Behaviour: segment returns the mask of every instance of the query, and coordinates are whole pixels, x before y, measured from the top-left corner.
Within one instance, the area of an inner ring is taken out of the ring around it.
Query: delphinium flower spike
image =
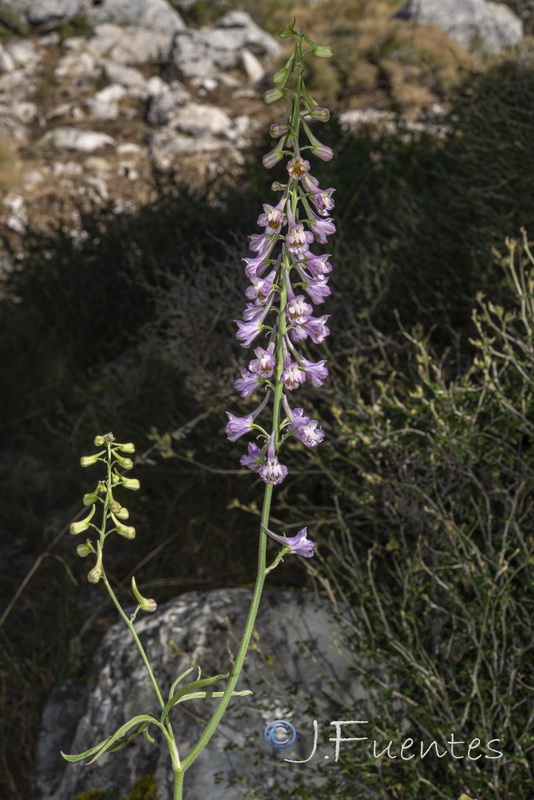
[[[286,478],[289,469],[280,462],[280,448],[286,438],[292,435],[309,448],[318,445],[325,436],[318,422],[305,416],[302,408],[294,408],[289,399],[305,382],[319,388],[329,375],[325,359],[312,361],[301,352],[303,340],[320,345],[329,334],[327,314],[316,315],[315,307],[321,305],[331,293],[328,282],[331,269],[330,254],[318,252],[317,246],[324,245],[336,230],[335,223],[329,215],[334,206],[333,188],[322,188],[312,173],[313,156],[328,162],[333,156],[331,148],[321,143],[312,130],[313,122],[326,122],[330,118],[328,110],[319,106],[306,88],[303,73],[303,57],[309,53],[325,58],[331,54],[329,48],[316,45],[304,31],[297,32],[292,24],[282,32],[284,38],[297,37],[291,55],[274,77],[275,87],[264,94],[267,104],[285,98],[288,106],[279,120],[271,125],[270,134],[278,140],[273,149],[263,157],[263,165],[269,170],[285,158],[286,183],[273,183],[273,190],[281,193],[278,200],[268,199],[256,221],[265,231],[249,235],[249,246],[254,256],[244,259],[245,273],[251,285],[245,291],[247,302],[241,319],[237,321],[237,339],[244,348],[254,347],[254,356],[234,384],[243,399],[266,395],[254,412],[240,418],[228,412],[227,436],[232,441],[244,434],[253,433],[256,440],[247,444],[247,452],[239,462],[254,472],[267,484],[277,485]],[[307,540],[306,556],[313,555],[313,544]],[[260,416],[265,417],[269,412],[272,422],[260,424]],[[290,551],[301,553],[299,548]]]

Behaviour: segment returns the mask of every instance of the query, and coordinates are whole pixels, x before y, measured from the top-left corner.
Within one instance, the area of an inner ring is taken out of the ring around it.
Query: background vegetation
[[[518,244],[512,271],[504,242],[532,224],[534,70],[526,53],[467,73],[460,86],[443,85],[450,103],[440,135],[364,130],[353,137],[333,122],[327,135],[337,159],[316,172],[322,183],[336,187],[338,235],[335,242],[330,354],[334,367],[331,388],[304,399],[324,419],[329,441],[315,453],[293,453],[294,469],[276,511],[285,521],[308,522],[318,540],[322,566],[308,565],[315,579],[334,601],[352,609],[347,628],[357,654],[379,654],[393,681],[388,687],[363,674],[381,698],[378,716],[384,738],[430,738],[449,731],[505,740],[507,759],[463,770],[422,761],[417,769],[347,761],[328,787],[332,797],[351,797],[356,771],[363,798],[472,798],[529,799],[533,738],[528,672],[532,608],[533,528],[531,498],[532,263]],[[135,496],[134,520],[139,537],[118,552],[112,566],[119,589],[133,571],[160,602],[186,590],[248,585],[254,560],[258,488],[236,468],[241,447],[228,445],[223,434],[225,409],[239,409],[232,387],[243,354],[234,342],[232,321],[240,311],[244,284],[240,261],[273,177],[258,169],[264,142],[246,163],[237,188],[212,186],[203,194],[161,185],[158,202],[130,216],[104,209],[81,220],[87,239],[28,235],[25,263],[7,279],[0,302],[0,360],[5,390],[0,394],[2,457],[0,464],[1,585],[0,670],[0,795],[26,797],[42,703],[53,684],[65,676],[85,681],[94,648],[114,615],[86,578],[67,531],[83,491],[94,482],[75,465],[96,433],[113,432],[138,444],[142,491]],[[353,71],[316,75],[327,91],[351,92]],[[301,587],[308,577],[298,564],[272,574],[278,585]],[[387,36],[373,66],[381,68],[388,53]]]

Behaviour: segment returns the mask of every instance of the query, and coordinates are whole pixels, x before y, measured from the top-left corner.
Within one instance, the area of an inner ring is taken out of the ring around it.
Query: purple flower
[[[262,234],[253,234],[248,237],[250,241],[249,249],[257,253],[259,257],[264,258],[269,254],[279,234],[269,234],[265,232]]]
[[[247,370],[241,370],[241,378],[236,380],[234,384],[235,389],[240,392],[241,397],[245,398],[251,396],[257,390],[260,385],[259,376]]]
[[[293,537],[279,536],[268,529],[262,524],[263,531],[272,538],[280,543],[285,547],[290,548],[292,554],[300,555],[308,558],[313,556],[314,552],[314,543],[307,539],[307,529],[306,527],[302,529]]]
[[[330,315],[324,315],[318,318],[309,317],[303,327],[307,333],[308,333],[314,344],[319,344],[323,342],[326,337],[330,334],[330,329],[326,326],[326,322]]]
[[[316,241],[320,243],[326,243],[329,236],[336,232],[335,224],[331,218],[321,219],[317,217],[311,212],[311,218],[309,224],[311,230]]]
[[[332,272],[332,266],[328,260],[331,254],[326,254],[319,256],[309,252],[303,256],[305,264],[315,278],[321,280],[325,274]]]
[[[263,204],[264,213],[258,217],[257,224],[267,229],[269,229],[278,233],[281,229],[285,221],[285,216],[283,210],[287,201],[287,197],[283,197],[281,201],[275,206],[268,204]]]
[[[252,429],[254,424],[255,419],[265,406],[268,400],[268,392],[265,397],[258,407],[251,413],[243,417],[238,417],[226,411],[228,418],[228,422],[225,428],[225,432],[229,440],[233,442]]]
[[[275,453],[274,444],[274,432],[270,435],[267,452],[266,464],[259,469],[259,474],[264,482],[276,485],[280,484],[288,474],[288,470],[286,466],[280,463]]]
[[[320,280],[310,279],[306,281],[304,288],[314,304],[321,304],[331,293],[331,291],[327,284],[327,279]]]
[[[263,280],[254,276],[250,276],[250,279],[253,285],[247,288],[245,293],[247,298],[251,300],[255,300],[262,304],[266,302],[273,289],[273,285],[276,275],[276,270],[272,270]]]
[[[285,396],[283,400],[284,407],[290,422],[289,428],[302,443],[309,447],[313,447],[320,443],[324,438],[324,431],[318,427],[318,421],[305,416],[302,408],[297,408],[292,410]]]
[[[248,453],[240,458],[240,464],[250,469],[255,472],[259,472],[261,467],[265,465],[265,459],[260,448],[255,443],[248,443]]]
[[[248,278],[252,280],[252,277],[260,277],[268,265],[269,259],[265,256],[259,256],[255,258],[245,258],[241,259],[245,262],[245,273]]]
[[[266,350],[261,347],[255,348],[254,352],[257,358],[249,362],[249,368],[251,372],[256,374],[261,377],[268,378],[273,374],[276,363],[275,358],[273,354],[274,350],[274,342],[271,342]]]
[[[291,227],[289,232],[286,236],[286,243],[289,251],[301,257],[308,251],[308,245],[314,241],[314,234],[309,231],[305,231],[303,223],[298,223]]]
[[[288,172],[291,177],[298,180],[308,174],[310,167],[310,163],[299,156],[296,156],[288,162],[287,167]]]
[[[253,341],[260,333],[264,327],[259,320],[245,321],[235,321],[239,329],[236,336],[242,347],[248,348]]]
[[[313,311],[313,307],[305,301],[304,295],[299,295],[290,299],[286,307],[286,314],[290,323],[298,325],[304,324],[309,318]]]
[[[329,188],[330,189],[312,192],[310,198],[321,216],[327,216],[328,213],[335,205],[334,201],[331,196],[335,189]]]
[[[318,362],[313,362],[301,356],[299,360],[307,379],[314,387],[319,388],[328,376],[328,369],[325,367],[326,361],[322,360]]]
[[[306,377],[304,371],[300,369],[299,364],[295,362],[290,362],[288,358],[281,376],[281,379],[285,387],[290,391],[298,388],[301,384],[305,382]]]

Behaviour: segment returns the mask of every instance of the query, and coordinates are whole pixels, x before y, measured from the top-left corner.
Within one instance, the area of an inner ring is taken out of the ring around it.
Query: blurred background
[[[245,358],[233,335],[246,284],[241,263],[262,204],[272,200],[271,184],[284,170],[264,171],[260,156],[272,147],[267,127],[282,114],[277,105],[265,107],[261,98],[288,47],[276,34],[295,17],[318,43],[332,46],[333,59],[310,59],[308,85],[314,97],[333,112],[329,125],[316,125],[316,135],[335,150],[333,162],[312,167],[322,187],[335,187],[337,235],[332,239],[329,358],[330,385],[302,394],[304,406],[324,421],[327,440],[316,452],[290,448],[291,476],[279,491],[273,519],[282,525],[307,525],[319,551],[313,564],[289,562],[269,576],[271,587],[318,591],[354,611],[346,624],[358,671],[359,655],[381,653],[403,702],[402,714],[376,676],[362,675],[369,686],[384,692],[384,737],[433,738],[431,730],[502,737],[508,756],[501,761],[473,761],[460,771],[444,763],[421,762],[412,769],[347,761],[328,787],[330,797],[349,798],[356,770],[369,798],[532,798],[534,738],[531,691],[534,536],[532,505],[533,264],[528,249],[534,221],[534,3],[517,0],[499,4],[498,19],[480,25],[451,13],[428,24],[410,4],[384,0],[241,0],[165,0],[120,10],[120,4],[79,1],[75,15],[61,1],[53,14],[14,0],[0,1],[0,366],[0,719],[0,797],[26,799],[43,705],[54,684],[66,677],[85,683],[95,648],[116,617],[105,595],[89,583],[68,528],[98,477],[79,468],[79,456],[92,452],[93,436],[113,431],[119,441],[135,441],[141,491],[127,498],[138,538],[110,547],[109,570],[125,603],[132,573],[145,594],[162,602],[189,590],[252,586],[261,488],[239,465],[242,444],[227,443],[224,412],[245,413],[232,385]]]

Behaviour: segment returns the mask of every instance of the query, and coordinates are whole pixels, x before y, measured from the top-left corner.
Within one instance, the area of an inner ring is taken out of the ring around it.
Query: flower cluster
[[[274,204],[265,203],[256,223],[264,230],[249,237],[251,256],[244,259],[245,273],[250,283],[245,293],[247,302],[241,319],[237,321],[237,339],[244,348],[254,348],[253,355],[234,387],[245,399],[259,392],[265,394],[255,410],[243,417],[227,412],[226,433],[231,442],[250,432],[255,434],[256,440],[248,443],[247,452],[239,462],[258,474],[265,483],[280,484],[288,473],[287,467],[278,460],[280,447],[287,437],[294,436],[307,447],[314,447],[324,439],[324,433],[317,420],[307,417],[302,407],[295,407],[290,396],[306,382],[318,388],[329,375],[325,360],[311,360],[302,353],[303,342],[320,345],[329,334],[328,315],[315,311],[331,293],[328,284],[331,269],[330,254],[315,252],[316,245],[325,245],[336,229],[330,213],[334,205],[332,188],[323,189],[310,171],[310,162],[304,157],[310,153],[325,161],[332,159],[332,150],[317,139],[309,127],[312,120],[326,122],[329,117],[328,111],[318,106],[306,89],[302,75],[302,52],[300,39],[288,61],[274,77],[276,87],[265,94],[267,103],[288,95],[287,109],[282,119],[271,126],[271,135],[279,141],[263,158],[263,165],[269,168],[286,158],[287,183],[273,182],[273,190],[281,192],[281,198]],[[272,397],[272,426],[266,429],[257,421]],[[298,75],[296,91],[287,90],[286,86],[292,74]],[[311,52],[321,56],[329,56],[328,49],[313,45]],[[302,133],[307,143],[299,145]]]

